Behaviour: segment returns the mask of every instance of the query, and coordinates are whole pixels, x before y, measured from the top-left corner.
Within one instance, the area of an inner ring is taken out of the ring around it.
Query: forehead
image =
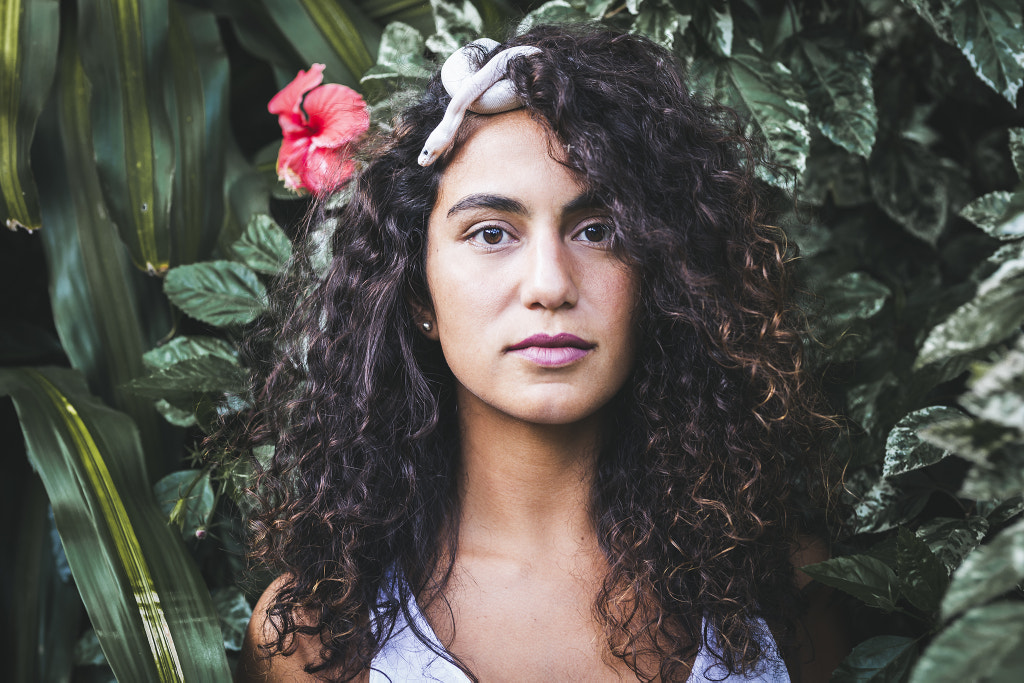
[[[524,109],[501,114],[481,117],[468,136],[456,150],[453,158],[444,171],[441,179],[435,210],[449,207],[467,194],[485,192],[527,198],[534,196],[540,201],[553,195],[578,195],[584,187],[571,171],[558,161],[563,155],[560,143],[544,126],[532,119]]]

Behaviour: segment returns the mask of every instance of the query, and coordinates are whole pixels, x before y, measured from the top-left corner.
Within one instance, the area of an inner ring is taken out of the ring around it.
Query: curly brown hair
[[[640,276],[637,358],[630,378],[614,399],[593,483],[591,512],[609,569],[593,603],[611,650],[642,679],[686,680],[692,656],[706,639],[728,672],[747,672],[766,656],[753,617],[791,625],[800,605],[790,558],[794,541],[827,499],[831,425],[802,363],[801,319],[793,306],[785,235],[767,222],[756,169],[765,163],[762,145],[745,135],[736,113],[690,91],[673,56],[643,37],[596,29],[541,26],[500,45],[536,45],[541,53],[511,61],[508,73],[530,113],[566,147],[564,163],[604,205],[615,223],[614,249]],[[281,323],[266,318],[251,347],[274,350],[271,358],[258,365],[248,440],[277,446],[272,462],[258,477],[252,491],[260,503],[250,522],[252,557],[288,577],[268,613],[278,636],[269,653],[288,652],[297,634],[319,638],[321,662],[306,671],[348,680],[367,669],[391,628],[413,594],[442,595],[456,556],[458,436],[454,424],[454,380],[436,346],[417,333],[409,302],[430,302],[424,269],[427,223],[451,150],[430,168],[415,163],[426,136],[440,120],[450,99],[435,74],[424,96],[400,115],[392,132],[367,144],[367,163],[340,215],[321,205],[315,223],[335,222],[327,273],[315,277],[306,253],[276,292]],[[659,669],[641,670],[653,658]]]

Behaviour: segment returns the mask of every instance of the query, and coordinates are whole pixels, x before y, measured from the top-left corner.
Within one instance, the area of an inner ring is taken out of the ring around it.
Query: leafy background
[[[294,228],[308,200],[285,194],[272,174],[279,134],[265,102],[302,67],[325,62],[327,79],[359,89],[373,106],[373,123],[386,129],[390,113],[449,52],[471,39],[535,22],[593,20],[648,35],[687,62],[695,86],[735,107],[792,173],[765,176],[766,190],[799,253],[805,305],[814,327],[807,346],[849,434],[841,445],[852,512],[834,559],[807,568],[814,577],[848,595],[857,647],[833,675],[839,681],[1019,680],[1024,659],[1024,336],[1024,115],[1018,107],[1024,76],[1024,29],[1018,0],[557,0],[543,3],[488,0],[0,0],[0,214],[15,231],[0,234],[0,395],[0,428],[7,453],[0,504],[9,529],[0,536],[3,642],[10,643],[15,681],[228,680],[252,603],[268,577],[246,575],[240,538],[248,465],[236,454],[194,455],[217,413],[247,406],[236,342],[265,304],[266,286],[290,255]]]

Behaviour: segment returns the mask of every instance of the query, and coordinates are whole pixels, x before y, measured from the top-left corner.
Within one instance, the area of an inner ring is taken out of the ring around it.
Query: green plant
[[[325,62],[327,79],[358,88],[372,105],[374,125],[385,126],[405,84],[417,84],[447,53],[484,32],[498,38],[516,7],[497,2],[345,2],[341,0],[140,0],[118,3],[59,0],[1,0],[3,57],[0,79],[0,186],[5,219],[39,229],[47,260],[54,325],[71,371],[28,368],[46,354],[6,341],[0,387],[15,397],[33,464],[42,476],[75,580],[99,639],[52,616],[78,614],[78,597],[60,577],[59,562],[37,538],[46,530],[42,497],[28,494],[21,552],[34,588],[16,593],[19,612],[41,625],[18,639],[16,673],[21,679],[63,680],[71,676],[70,642],[79,639],[79,663],[108,661],[122,680],[158,679],[159,661],[171,661],[162,680],[201,670],[201,677],[224,678],[249,606],[234,586],[241,564],[236,536],[246,466],[233,454],[218,454],[187,469],[184,459],[219,410],[239,409],[247,400],[234,342],[263,305],[265,283],[291,253],[285,228],[303,206],[271,178],[277,134],[265,102],[302,67]],[[535,7],[524,22],[592,19],[645,34],[676,52],[689,67],[696,86],[735,107],[785,166],[764,180],[796,245],[813,332],[807,346],[837,409],[849,419],[846,486],[853,513],[835,557],[806,571],[851,596],[857,647],[834,675],[838,681],[950,681],[1012,678],[1021,668],[1024,517],[1024,117],[1016,107],[1024,80],[1024,16],[1016,0],[626,0],[556,0]],[[136,603],[125,558],[112,534],[120,520],[132,528],[158,593],[166,581],[185,582],[186,604],[161,603],[178,657],[163,658],[161,645],[129,651],[159,619]],[[92,476],[97,453],[110,470],[110,485]],[[46,335],[22,324],[16,338],[46,339]],[[180,568],[168,577],[153,569],[166,561]],[[184,534],[169,534],[157,518],[177,525]],[[115,523],[102,522],[107,498]],[[20,320],[12,302],[1,316]],[[113,573],[90,580],[105,565]]]

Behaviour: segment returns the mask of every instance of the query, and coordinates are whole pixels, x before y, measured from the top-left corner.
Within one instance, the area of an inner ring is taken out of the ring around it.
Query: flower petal
[[[329,193],[342,186],[355,172],[355,164],[350,157],[351,149],[346,145],[335,149],[321,148],[312,148],[306,156],[302,178],[302,184],[315,194],[320,195]]]
[[[315,132],[313,142],[315,147],[335,148],[348,143],[364,134],[369,129],[369,113],[365,102],[359,93],[343,85],[335,84],[325,84],[314,89],[305,96],[302,106],[308,117],[308,127]]]
[[[319,85],[323,79],[324,64],[313,64],[308,71],[300,70],[295,78],[271,99],[267,107],[269,112],[273,114],[299,113],[299,107],[305,93]]]
[[[287,188],[296,192],[308,188],[303,184],[302,175],[305,171],[306,161],[309,149],[309,139],[304,137],[287,139],[283,141],[279,151],[276,169],[279,178]]]

